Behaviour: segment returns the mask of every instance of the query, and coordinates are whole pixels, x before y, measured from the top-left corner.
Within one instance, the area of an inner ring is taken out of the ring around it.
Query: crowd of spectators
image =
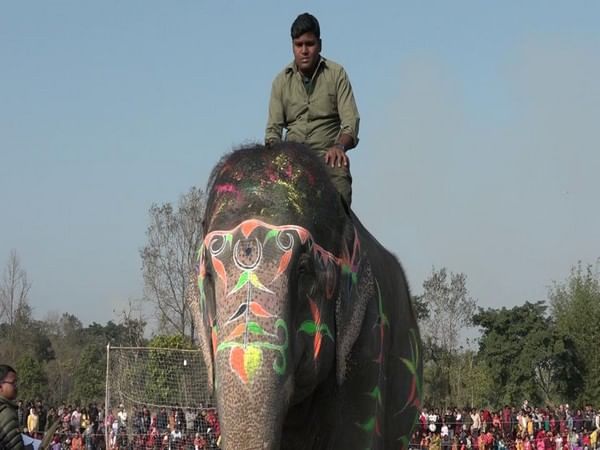
[[[590,404],[576,410],[566,404],[555,407],[533,407],[526,400],[520,408],[507,406],[496,411],[486,409],[456,408],[449,408],[442,411],[438,409],[422,409],[417,426],[410,443],[411,449],[428,450],[600,450],[598,439],[600,432],[600,410],[594,410]]]
[[[104,406],[92,403],[85,407],[64,404],[58,407],[47,406],[41,401],[25,403],[18,401],[18,421],[23,433],[40,440],[50,439],[50,450],[203,450],[216,449],[220,436],[220,429],[216,409],[208,405],[185,409],[180,407],[151,409],[146,406],[134,407],[127,409],[124,405],[105,411]]]
[[[93,403],[85,407],[80,407],[64,404],[58,407],[48,407],[41,401],[25,403],[20,401],[18,405],[18,421],[24,432],[34,438],[41,439],[51,434],[50,450],[205,450],[218,448],[220,429],[215,408],[201,405],[197,408],[164,407],[155,409],[145,406],[125,408],[123,404],[113,410],[104,411],[104,406]],[[566,405],[555,407],[534,407],[525,402],[520,408],[506,406],[500,410],[462,408],[432,409],[423,408],[409,446],[414,450],[600,450],[598,439],[600,432],[600,410],[593,409],[591,404],[579,409],[573,409]]]

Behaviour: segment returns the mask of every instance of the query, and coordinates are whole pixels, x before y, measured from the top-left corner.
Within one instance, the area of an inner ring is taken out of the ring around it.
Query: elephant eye
[[[308,254],[304,253],[299,257],[298,264],[298,270],[299,274],[306,274],[311,272],[312,270],[312,260]]]

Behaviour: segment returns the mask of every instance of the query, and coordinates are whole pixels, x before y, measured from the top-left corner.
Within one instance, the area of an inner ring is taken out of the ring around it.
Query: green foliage
[[[422,295],[420,296],[413,296],[412,299],[413,308],[418,322],[424,321],[429,318],[429,310],[428,306],[424,300]]]
[[[559,373],[558,368],[561,361],[568,357],[568,349],[555,331],[552,321],[546,314],[547,307],[544,302],[531,303],[527,302],[523,305],[510,308],[480,310],[474,317],[474,323],[482,328],[483,334],[480,343],[478,359],[489,368],[489,373],[496,389],[497,407],[502,403],[515,404],[525,399],[538,403],[554,400],[553,398]]]
[[[574,268],[566,281],[562,283],[556,283],[550,292],[550,301],[557,331],[570,355],[569,359],[560,367],[562,381],[559,385],[559,392],[564,399],[576,399],[580,402],[596,404],[600,402],[600,354],[598,350],[600,346],[600,277],[590,264],[584,269],[580,264]]]
[[[137,370],[145,371],[146,379],[146,390],[148,398],[157,399],[159,403],[168,404],[170,398],[175,398],[178,396],[173,392],[183,388],[173,381],[180,379],[180,367],[173,365],[165,365],[165,361],[170,361],[171,352],[167,349],[193,349],[191,341],[187,338],[181,335],[157,335],[149,342],[149,347],[154,348],[150,353],[146,368],[138,368]],[[141,378],[144,374],[132,374],[134,377]]]
[[[79,362],[76,367],[74,374],[73,390],[71,396],[72,400],[77,400],[86,404],[93,401],[100,401],[104,398],[105,392],[106,364],[106,350],[104,346],[99,346],[96,344],[89,344],[83,348]]]
[[[41,362],[29,355],[24,355],[18,359],[15,369],[17,370],[19,381],[19,394],[20,398],[37,399],[45,398],[48,386],[45,372]]]
[[[184,336],[179,334],[175,335],[158,335],[152,338],[148,343],[148,347],[170,349],[194,349],[194,348],[190,339]]]

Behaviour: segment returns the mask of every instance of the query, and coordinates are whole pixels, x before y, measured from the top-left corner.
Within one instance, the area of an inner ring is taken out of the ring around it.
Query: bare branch
[[[145,297],[154,304],[157,318],[165,331],[174,331],[183,335],[191,336],[193,327],[190,309],[187,303],[189,280],[189,274],[193,273],[196,262],[196,252],[202,241],[202,215],[204,210],[205,196],[201,190],[193,187],[181,197],[176,209],[169,203],[154,205],[149,210],[150,224],[146,232],[148,243],[140,252],[145,288]]]

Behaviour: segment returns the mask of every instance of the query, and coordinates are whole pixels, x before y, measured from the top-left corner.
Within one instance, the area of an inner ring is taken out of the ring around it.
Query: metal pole
[[[106,371],[105,394],[104,419],[104,423],[101,425],[104,427],[105,441],[105,448],[108,449],[110,448],[109,435],[109,429],[106,424],[109,413],[109,377],[110,357],[109,359],[110,353],[110,343],[108,343],[106,348],[107,353],[106,360]]]

